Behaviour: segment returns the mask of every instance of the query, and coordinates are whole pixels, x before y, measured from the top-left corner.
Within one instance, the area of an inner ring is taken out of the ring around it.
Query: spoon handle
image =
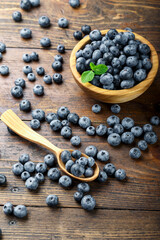
[[[41,145],[41,146],[46,148],[52,151],[57,155],[60,151],[61,153],[61,149],[55,146],[45,138],[33,130],[24,123],[11,109],[10,109],[6,111],[1,115],[1,119],[10,129],[23,138],[24,138],[34,143]]]

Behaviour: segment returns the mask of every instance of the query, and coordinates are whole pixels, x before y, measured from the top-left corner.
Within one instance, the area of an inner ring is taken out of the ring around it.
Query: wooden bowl
[[[148,74],[147,78],[143,81],[135,86],[129,89],[115,90],[108,90],[101,88],[95,86],[88,82],[89,83],[82,83],[81,80],[81,76],[76,69],[76,58],[75,54],[79,49],[83,49],[86,44],[90,42],[90,40],[89,36],[88,36],[84,38],[80,41],[76,45],[73,50],[70,57],[70,66],[71,70],[76,82],[87,94],[93,98],[106,103],[121,103],[129,101],[136,98],[146,91],[152,83],[157,73],[159,64],[157,52],[151,43],[141,36],[135,33],[134,33],[136,39],[141,41],[141,42],[146,44],[150,46],[151,52],[151,56],[152,68]],[[100,34],[104,35],[108,32],[109,28],[108,30],[102,30]],[[121,30],[119,29],[116,31],[121,32],[126,32],[125,30]]]

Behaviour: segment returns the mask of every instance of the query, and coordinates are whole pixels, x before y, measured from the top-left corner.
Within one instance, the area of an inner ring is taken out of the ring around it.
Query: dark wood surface
[[[0,227],[3,232],[3,240],[9,240],[14,239],[18,240],[27,239],[45,240],[52,239],[64,240],[71,239],[77,240],[82,239],[92,240],[111,239],[160,239],[160,233],[160,146],[159,142],[153,146],[149,146],[149,150],[145,152],[140,160],[136,161],[130,158],[128,154],[130,147],[122,145],[118,148],[114,148],[108,145],[104,137],[88,137],[82,129],[73,127],[73,134],[78,134],[83,141],[80,150],[84,151],[86,146],[93,144],[99,148],[108,150],[111,156],[111,161],[118,168],[124,168],[127,173],[127,180],[123,183],[110,178],[107,183],[101,184],[95,182],[91,183],[91,193],[95,198],[97,203],[96,210],[91,213],[86,212],[74,201],[73,197],[77,182],[75,182],[72,190],[68,191],[63,190],[57,183],[52,183],[47,179],[35,194],[28,192],[21,180],[12,174],[11,167],[18,160],[20,153],[29,153],[34,162],[42,161],[47,151],[16,136],[12,136],[8,133],[4,124],[0,121],[0,173],[6,174],[8,181],[7,187],[0,187]],[[25,12],[19,9],[19,1],[0,0],[0,41],[6,42],[7,50],[0,64],[7,64],[10,69],[10,75],[6,77],[0,76],[0,114],[11,107],[28,125],[31,118],[31,113],[25,114],[19,110],[19,100],[13,99],[9,92],[16,78],[21,77],[26,78],[22,71],[23,66],[22,55],[36,50],[40,57],[40,62],[30,64],[35,72],[36,67],[43,66],[48,74],[52,75],[53,71],[51,67],[54,55],[57,54],[56,47],[58,43],[64,43],[67,49],[64,59],[63,84],[59,86],[53,84],[49,86],[44,84],[42,77],[38,77],[35,83],[27,82],[27,86],[24,92],[24,98],[31,101],[33,109],[42,108],[46,113],[54,111],[62,105],[68,106],[72,112],[76,112],[81,116],[85,115],[90,117],[94,126],[106,122],[106,118],[111,114],[109,105],[101,103],[102,112],[96,115],[91,110],[92,105],[98,101],[88,98],[75,83],[69,68],[69,57],[72,49],[76,43],[72,35],[74,31],[80,28],[84,24],[90,24],[94,28],[104,29],[113,27],[118,28],[132,27],[135,31],[148,39],[160,54],[159,34],[160,30],[159,24],[160,20],[159,13],[160,4],[157,0],[147,1],[118,1],[95,0],[89,1],[81,0],[81,8],[74,10],[68,4],[68,0],[63,1],[51,0],[42,1],[41,7]],[[160,115],[160,82],[158,73],[157,77],[151,87],[140,97],[130,102],[121,104],[122,111],[118,115],[121,119],[126,116],[134,117],[135,123],[141,125],[147,123],[152,115]],[[20,220],[13,217],[6,217],[2,211],[2,205],[9,200],[14,204],[25,204],[29,209],[28,219]],[[63,148],[71,148],[70,142],[64,139],[58,134],[53,133],[47,123],[43,123],[39,133],[46,137],[57,146]],[[48,194],[58,194],[61,203],[57,209],[49,209],[44,202]],[[33,40],[25,41],[20,38],[19,32],[22,27],[30,27],[33,32]],[[50,17],[52,25],[49,29],[42,29],[38,24],[38,17],[45,14]],[[36,98],[33,92],[33,86],[37,83],[41,83],[45,88],[45,96]],[[52,42],[52,48],[48,50],[40,49],[40,39],[45,36],[50,37]],[[68,18],[70,24],[67,30],[57,28],[57,20],[62,16]],[[23,15],[23,21],[19,23],[12,22],[11,13],[16,10],[20,10]],[[154,128],[160,139],[160,131],[158,126]],[[100,164],[101,169],[104,164]]]

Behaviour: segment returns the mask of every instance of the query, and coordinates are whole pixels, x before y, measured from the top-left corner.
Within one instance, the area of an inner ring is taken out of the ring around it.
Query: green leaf
[[[96,65],[92,62],[90,63],[90,67],[94,72],[94,69]]]
[[[81,80],[83,83],[87,83],[88,82],[93,80],[91,79],[93,79],[95,74],[94,73],[93,71],[86,71],[84,72],[83,72],[81,76]]]
[[[101,75],[105,73],[108,69],[108,67],[104,64],[100,64],[98,65],[97,65],[94,67],[94,71],[96,75]]]

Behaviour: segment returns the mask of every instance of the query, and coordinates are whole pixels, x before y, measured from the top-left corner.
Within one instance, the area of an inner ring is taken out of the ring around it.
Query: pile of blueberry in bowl
[[[110,91],[103,91],[106,90],[118,90],[111,93],[116,95],[123,95],[123,91],[135,90],[135,96],[127,96],[127,101],[128,101],[140,95],[150,86],[153,81],[158,69],[158,59],[157,54],[154,48],[146,39],[131,31],[111,29],[102,31],[96,30],[91,31],[90,34],[79,42],[72,51],[70,63],[72,72],[79,86],[84,90],[85,90],[95,98],[102,100],[99,96],[94,96],[95,93],[108,95]],[[96,70],[98,66],[101,70],[101,66],[107,66],[106,70],[99,73],[94,72],[94,66]],[[120,98],[115,100],[115,102],[124,102]],[[114,100],[110,101],[104,101],[105,102],[114,102]],[[84,81],[83,76],[87,76]]]

